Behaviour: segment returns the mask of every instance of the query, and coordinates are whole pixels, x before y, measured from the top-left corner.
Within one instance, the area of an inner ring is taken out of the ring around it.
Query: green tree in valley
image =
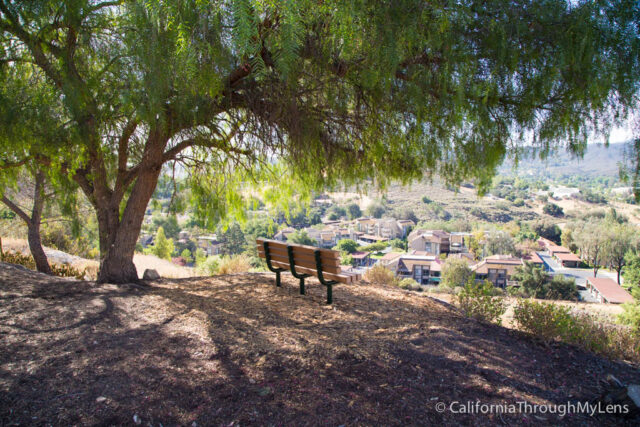
[[[581,154],[592,131],[603,135],[616,120],[623,120],[636,101],[638,83],[637,6],[625,0],[602,2],[568,2],[564,0],[530,0],[511,5],[495,0],[472,4],[410,0],[401,2],[296,0],[289,2],[187,0],[179,1],[34,1],[0,0],[1,64],[27,63],[63,102],[67,126],[76,136],[60,154],[17,149],[0,159],[3,167],[34,160],[60,175],[72,178],[93,206],[98,220],[101,264],[98,281],[120,283],[138,280],[132,257],[146,209],[164,165],[180,163],[187,172],[194,212],[209,229],[225,217],[243,214],[245,187],[252,182],[269,196],[265,203],[289,204],[294,189],[307,194],[324,188],[372,182],[382,187],[395,179],[408,180],[436,173],[452,185],[471,178],[484,190],[506,155],[535,140],[534,149],[544,156],[555,146],[567,146],[573,153]]]
[[[623,274],[624,283],[624,287],[631,291],[632,289],[636,288],[640,288],[640,253],[631,251],[626,254],[625,259],[625,266]]]
[[[219,228],[217,235],[219,240],[222,244],[220,250],[220,255],[233,255],[243,253],[247,245],[246,239],[241,227],[238,223],[233,223],[225,229]],[[253,244],[255,246],[255,239]]]
[[[347,206],[347,209],[349,216],[350,219],[356,219],[362,216],[362,212],[358,204],[352,203]]]
[[[560,217],[564,216],[564,213],[562,208],[556,204],[552,203],[546,203],[543,207],[543,212],[548,215],[556,217]]]
[[[187,249],[184,249],[181,253],[181,257],[184,259],[187,264],[191,264],[194,261],[191,253],[192,252]]]
[[[351,254],[357,251],[358,247],[358,245],[354,240],[350,239],[341,239],[333,249],[337,250]]]
[[[525,261],[524,265],[517,267],[512,279],[517,281],[522,287],[528,295],[538,298],[543,298],[544,292],[544,285],[548,282],[549,278],[546,272],[541,268],[530,262]]]
[[[303,245],[315,246],[319,245],[317,241],[308,236],[307,232],[302,230],[297,230],[290,234],[287,239],[290,242]]]
[[[627,254],[633,250],[637,250],[640,243],[638,236],[636,227],[625,223],[620,223],[616,221],[606,221],[607,226],[603,227],[606,233],[605,252],[604,258],[606,259],[607,264],[617,272],[617,283],[621,284],[621,276],[622,270],[625,266],[628,258]]]
[[[367,216],[375,218],[382,218],[382,217],[386,211],[385,207],[382,204],[378,203],[371,203],[365,210]]]
[[[158,229],[154,239],[154,244],[144,252],[151,254],[163,259],[170,260],[174,250],[174,244],[173,239],[168,239],[166,236],[162,227],[158,228]]]
[[[468,263],[462,259],[449,257],[445,262],[442,268],[442,282],[443,284],[452,288],[456,286],[463,286],[468,283],[470,279],[472,279],[474,275]]]

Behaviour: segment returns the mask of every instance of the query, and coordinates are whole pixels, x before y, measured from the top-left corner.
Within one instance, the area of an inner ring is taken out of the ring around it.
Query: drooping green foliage
[[[144,212],[163,164],[179,164],[188,172],[196,214],[212,229],[223,217],[242,216],[245,205],[255,195],[246,188],[255,186],[267,200],[284,211],[316,189],[354,184],[383,186],[396,178],[403,181],[437,173],[451,183],[473,178],[480,189],[486,189],[495,170],[507,154],[517,157],[525,144],[544,156],[557,146],[581,155],[590,133],[604,134],[636,105],[638,89],[638,3],[630,0],[568,2],[564,0],[474,1],[455,2],[412,0],[385,2],[370,0],[347,1],[177,0],[165,1],[29,0],[0,0],[0,42],[3,46],[0,62],[5,70],[26,62],[61,103],[63,116],[73,135],[61,153],[43,153],[40,158],[60,174],[74,178],[98,212],[103,267],[115,273],[132,253]],[[33,157],[33,153],[15,150],[9,158]],[[125,275],[134,275],[130,262]]]

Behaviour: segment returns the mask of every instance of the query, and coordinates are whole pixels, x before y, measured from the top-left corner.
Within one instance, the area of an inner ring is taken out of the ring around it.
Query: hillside
[[[610,373],[625,382],[640,382],[640,372],[630,365],[614,363],[563,345],[543,347],[518,332],[461,318],[457,312],[429,299],[397,289],[371,285],[337,286],[334,291],[335,305],[323,306],[324,290],[312,280],[307,296],[298,296],[296,281],[285,275],[282,289],[275,289],[272,274],[244,274],[202,279],[166,279],[139,286],[96,285],[92,282],[65,281],[0,263],[0,424],[42,425],[99,424],[186,425],[489,425],[502,424],[619,425],[625,421],[613,416],[604,417],[506,414],[496,415],[469,415],[435,411],[437,402],[527,403],[538,404],[586,401],[600,394],[598,380]]]
[[[513,170],[514,161],[506,160],[499,171],[505,174],[515,173],[519,175],[532,176],[539,179],[578,175],[595,177],[600,176],[608,176],[617,177],[619,173],[619,163],[623,162],[628,148],[626,143],[615,143],[606,147],[601,144],[592,144],[588,145],[583,157],[577,157],[572,155],[565,150],[559,150],[551,154],[544,160],[531,156],[519,159],[517,170]]]

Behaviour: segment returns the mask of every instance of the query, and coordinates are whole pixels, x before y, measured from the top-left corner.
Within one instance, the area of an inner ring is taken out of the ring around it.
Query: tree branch
[[[3,194],[1,199],[0,200],[11,210],[15,213],[24,221],[29,225],[31,222],[31,218],[19,207],[9,199]]]

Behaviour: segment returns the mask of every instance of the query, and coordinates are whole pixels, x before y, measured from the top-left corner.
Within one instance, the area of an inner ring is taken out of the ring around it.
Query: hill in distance
[[[556,178],[573,175],[592,176],[612,176],[617,177],[619,173],[619,165],[624,162],[629,147],[628,143],[615,143],[607,147],[602,144],[589,144],[583,158],[573,155],[565,150],[558,150],[549,155],[547,159],[542,160],[534,157],[524,157],[520,159],[517,167],[514,171],[514,162],[510,159],[506,160],[498,171],[503,174],[514,174],[533,176],[541,178]]]

